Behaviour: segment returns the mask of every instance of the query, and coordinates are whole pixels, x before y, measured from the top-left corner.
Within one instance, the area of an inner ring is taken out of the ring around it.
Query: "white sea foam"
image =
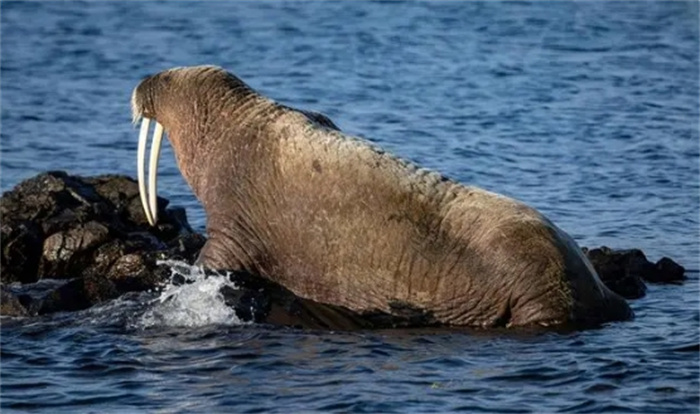
[[[160,265],[170,266],[171,274],[169,281],[165,283],[158,297],[154,299],[145,312],[138,320],[137,325],[143,328],[160,327],[197,327],[209,325],[238,325],[243,323],[236,315],[234,309],[226,304],[220,289],[225,286],[238,289],[229,279],[228,274],[216,275],[206,275],[202,269],[179,261],[166,260],[156,263]]]

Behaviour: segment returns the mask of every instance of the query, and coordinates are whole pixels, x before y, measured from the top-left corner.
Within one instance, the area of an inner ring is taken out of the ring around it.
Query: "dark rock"
[[[166,258],[193,261],[205,241],[204,237],[192,232],[183,209],[166,209],[168,200],[159,198],[159,225],[154,228],[148,225],[140,203],[137,183],[129,177],[112,175],[83,178],[68,175],[64,172],[48,172],[25,181],[3,194],[0,200],[0,213],[2,217],[2,283],[20,282],[25,284],[47,279],[74,279],[47,295],[41,300],[27,296],[24,301],[32,306],[34,312],[45,313],[60,310],[75,310],[84,308],[127,292],[152,289],[168,278],[168,269],[156,264],[157,260]],[[14,303],[7,295],[9,305]]]
[[[180,228],[184,229],[188,233],[194,233],[188,222],[186,211],[183,207],[172,207],[165,211],[169,216],[172,222],[176,223]]]
[[[109,279],[122,283],[132,283],[140,278],[148,278],[148,271],[149,265],[144,256],[136,253],[131,253],[119,257],[112,265],[109,270]],[[126,290],[143,290],[141,289],[135,288],[133,289],[123,289]],[[151,285],[153,283],[145,282],[147,284]]]
[[[3,300],[8,297],[12,297],[16,298],[24,309],[23,316],[33,316],[38,315],[45,298],[51,293],[57,290],[64,285],[71,282],[64,279],[43,279],[37,282],[23,284],[15,283],[8,285],[4,285],[0,286],[5,292],[7,296],[3,296]],[[0,314],[5,315],[13,315],[12,310],[6,309],[0,310]]]
[[[139,194],[138,186],[134,186],[134,180],[130,177],[119,175],[112,175],[108,174],[95,177],[86,177],[84,181],[93,186],[99,196],[110,201],[114,206],[119,207],[130,203],[131,200],[138,198]]]
[[[28,294],[18,294],[17,297],[19,301],[26,310],[28,315],[33,316],[37,315],[42,304],[41,298],[38,298]]]
[[[199,252],[206,242],[206,238],[200,234],[194,233],[180,235],[168,243],[167,257],[177,260],[181,260],[190,263],[194,262],[198,256]]]
[[[178,273],[176,273],[171,277],[170,282],[172,285],[177,286],[181,286],[185,284],[189,284],[193,283],[193,281],[189,279]]]
[[[3,215],[3,221],[1,227],[0,239],[2,243],[2,253],[0,265],[2,268],[2,283],[8,283],[15,282],[30,283],[38,281],[37,269],[42,253],[42,246],[43,234],[41,228],[37,223],[27,220],[21,220],[15,221],[10,217]]]
[[[227,285],[219,291],[224,296],[224,300],[227,305],[235,310],[237,316],[243,321],[264,322],[265,318],[269,313],[270,307],[269,295],[264,290],[246,289],[235,289]]]
[[[58,231],[64,230],[76,220],[88,221],[84,219],[93,214],[89,204],[98,200],[95,193],[79,178],[70,176],[62,171],[44,173],[21,183],[12,190],[4,193],[0,202],[0,213],[4,221],[7,217],[14,221],[21,221],[26,220],[41,224],[45,232],[49,234]]]
[[[113,282],[120,292],[141,291],[148,290],[154,288],[167,279],[170,273],[167,267],[163,266],[157,266],[156,261],[153,257],[137,253],[133,253],[120,257],[109,270],[106,277]]]
[[[97,274],[107,274],[112,267],[120,258],[126,254],[127,250],[126,242],[124,240],[116,239],[103,244],[95,249],[93,253],[93,261],[91,264],[91,268],[86,270],[84,273]]]
[[[9,316],[28,316],[28,311],[22,303],[17,295],[5,286],[0,286],[0,315]]]
[[[655,264],[649,261],[642,251],[638,249],[616,250],[604,247],[589,250],[584,248],[584,253],[586,253],[602,280],[609,288],[626,298],[633,299],[644,297],[646,290],[645,281],[651,283],[678,283],[685,280],[685,269],[671,259],[664,257]]]
[[[639,250],[613,250],[605,246],[589,250],[584,248],[584,250],[604,284],[613,291],[628,299],[637,299],[646,295],[646,286],[642,280],[641,274],[647,271],[648,265],[654,266],[647,261],[643,253]]]
[[[675,284],[680,283],[687,279],[685,275],[685,268],[669,258],[664,257],[655,264],[655,271],[645,275],[645,279],[651,283],[671,283]]]
[[[38,314],[52,313],[59,311],[74,311],[86,309],[96,304],[118,297],[120,293],[115,286],[110,280],[101,277],[93,276],[86,277],[75,279],[48,294],[44,299]]]
[[[96,248],[109,240],[109,228],[95,221],[91,221],[85,224],[80,224],[68,230],[55,233],[45,239],[43,245],[43,255],[40,270],[41,274],[50,275],[56,278],[70,278],[81,274],[94,260],[93,252]]]
[[[138,187],[137,183],[130,177],[119,175],[103,175],[101,176],[85,178],[85,182],[93,186],[98,195],[109,202],[115,209],[123,221],[132,223],[146,227],[148,223],[140,201]],[[166,214],[166,208],[169,202],[166,198],[157,197],[158,216],[163,218]],[[168,221],[159,220],[159,225],[164,224],[168,224]],[[177,228],[178,224],[174,223]]]

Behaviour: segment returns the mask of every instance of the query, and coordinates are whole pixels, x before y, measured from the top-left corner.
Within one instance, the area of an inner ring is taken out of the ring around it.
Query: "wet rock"
[[[109,270],[106,277],[113,282],[120,292],[141,291],[152,289],[168,278],[171,273],[166,266],[156,266],[156,259],[137,253],[132,253],[119,258]]]
[[[235,289],[227,285],[220,290],[226,304],[234,309],[238,318],[244,321],[250,321],[258,323],[265,321],[265,317],[269,314],[270,306],[269,296],[264,290],[246,289]]]
[[[649,261],[643,252],[638,249],[616,250],[604,246],[599,248],[589,249],[584,248],[584,252],[592,263],[603,282],[612,290],[624,297],[630,299],[642,298],[646,292],[645,281],[651,283],[678,283],[685,280],[685,269],[669,258],[664,257],[655,264]]]
[[[0,290],[0,315],[9,316],[24,316],[28,315],[28,311],[21,302],[16,294],[6,287],[1,285]]]
[[[666,283],[677,284],[682,282],[688,278],[685,275],[685,268],[668,257],[662,257],[655,265],[655,271],[644,275],[645,279],[651,283]]]
[[[37,223],[27,220],[18,220],[14,221],[3,213],[2,217],[3,221],[1,227],[0,241],[2,242],[2,253],[0,265],[2,268],[2,279],[3,283],[8,283],[16,281],[24,283],[31,283],[38,280],[37,272],[42,252],[42,240],[43,236],[41,228]]]
[[[0,310],[0,314],[4,315],[25,316],[34,316],[38,315],[40,310],[43,305],[45,299],[52,293],[64,285],[71,282],[70,280],[60,279],[43,279],[37,282],[24,284],[14,283],[10,285],[3,284],[0,287],[5,293],[0,304],[6,299],[13,300],[10,298],[14,297],[24,309],[23,314],[20,315],[14,314],[8,309]]]
[[[130,177],[119,175],[103,175],[101,176],[85,178],[85,182],[93,186],[98,195],[109,202],[114,208],[123,221],[146,227],[148,223],[140,201],[138,187]],[[169,216],[166,211],[169,201],[161,197],[157,198],[158,213],[159,217]],[[178,221],[171,223],[170,220],[159,220],[159,226],[166,226],[170,224],[177,230],[181,227]],[[191,230],[187,224],[187,230]]]
[[[607,287],[627,299],[637,299],[645,296],[647,288],[641,277],[640,273],[646,259],[642,260],[643,254],[639,255],[642,251],[615,251],[604,246],[600,248],[595,248],[590,250],[584,249],[584,251],[593,265],[600,278]]]
[[[42,302],[41,298],[38,298],[28,294],[18,294],[17,297],[22,306],[25,308],[28,316],[34,316],[38,314],[40,307],[41,309]]]
[[[120,293],[112,282],[105,278],[97,276],[86,277],[75,279],[60,287],[47,295],[44,299],[38,313],[41,314],[51,313],[59,311],[75,311],[85,309],[110,299],[118,297]]]
[[[44,240],[40,273],[59,278],[69,278],[75,275],[80,275],[84,268],[88,267],[94,260],[93,253],[96,248],[110,239],[109,228],[93,220],[85,224],[80,224],[68,230],[52,234]]]
[[[17,282],[28,284],[45,279],[73,279],[39,300],[34,297],[31,302],[35,313],[82,309],[125,292],[152,289],[169,277],[169,271],[156,264],[157,260],[166,258],[193,261],[206,240],[191,230],[183,208],[167,209],[168,201],[159,197],[159,225],[154,228],[149,226],[141,207],[137,183],[127,176],[109,175],[83,178],[69,175],[61,171],[44,173],[23,182],[4,194],[0,200],[0,213],[2,217],[2,284]],[[8,304],[15,304],[7,292]],[[7,312],[14,312],[7,306]]]
[[[192,264],[198,256],[199,252],[205,243],[206,242],[206,238],[200,234],[196,233],[190,233],[181,235],[169,242],[167,251],[168,257],[178,260],[181,260]]]
[[[167,210],[167,212],[172,221],[177,225],[174,227],[184,229],[188,233],[195,234],[188,222],[185,208],[179,207],[173,207]]]

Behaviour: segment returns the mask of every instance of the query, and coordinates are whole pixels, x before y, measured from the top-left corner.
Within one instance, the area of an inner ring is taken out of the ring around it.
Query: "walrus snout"
[[[183,101],[191,103],[196,106],[196,98],[201,91],[213,90],[212,84],[233,87],[245,86],[240,81],[218,66],[206,65],[194,67],[177,67],[143,78],[133,91],[131,99],[132,121],[134,125],[141,121],[137,155],[137,168],[140,196],[145,215],[150,225],[155,226],[158,220],[157,213],[157,171],[165,123],[163,117],[167,117],[174,102],[176,107]],[[148,168],[148,187],[146,187],[145,168],[146,150],[151,123],[154,123],[152,140],[150,148]]]
[[[134,125],[141,121],[137,153],[137,173],[140,197],[143,209],[148,222],[152,226],[157,225],[157,171],[164,129],[163,125],[155,119],[155,98],[157,90],[160,85],[169,83],[169,72],[164,72],[160,74],[145,77],[133,91],[131,100],[132,120]],[[148,190],[145,183],[145,158],[151,121],[154,121],[154,126],[152,142],[150,149],[148,175]]]

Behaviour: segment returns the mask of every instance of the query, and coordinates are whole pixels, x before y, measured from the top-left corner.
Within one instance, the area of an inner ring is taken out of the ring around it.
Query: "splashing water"
[[[239,325],[244,323],[237,316],[234,310],[226,304],[221,288],[225,286],[238,290],[237,286],[230,280],[228,274],[217,275],[205,274],[202,268],[189,265],[184,262],[171,260],[157,261],[157,265],[168,265],[171,270],[171,276],[162,289],[159,296],[153,300],[151,306],[138,320],[136,324],[140,328],[163,327],[198,327],[208,325]]]

